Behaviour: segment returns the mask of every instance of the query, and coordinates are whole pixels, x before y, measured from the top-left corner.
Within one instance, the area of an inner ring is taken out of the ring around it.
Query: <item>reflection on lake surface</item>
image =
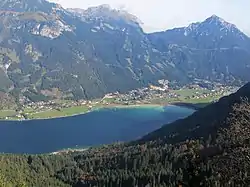
[[[118,141],[128,141],[137,139],[146,134],[159,128],[163,125],[185,117],[193,113],[194,110],[182,107],[174,106],[168,106],[164,107],[151,107],[125,108],[103,109],[85,114],[76,116],[63,118],[43,120],[19,121],[0,121],[0,152],[11,153],[29,153],[33,154],[40,153],[47,153],[57,151],[66,148],[73,148],[77,146],[93,146],[103,144],[109,144]]]

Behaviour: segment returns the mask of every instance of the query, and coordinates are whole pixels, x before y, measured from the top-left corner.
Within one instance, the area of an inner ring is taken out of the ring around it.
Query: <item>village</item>
[[[86,113],[97,109],[111,107],[118,107],[150,105],[166,105],[175,103],[188,103],[192,104],[201,103],[207,104],[215,101],[223,96],[228,95],[233,92],[237,91],[238,87],[228,86],[223,85],[214,83],[203,86],[199,84],[193,84],[187,85],[183,87],[177,88],[172,88],[167,80],[159,80],[157,85],[149,85],[148,87],[140,88],[132,90],[127,93],[120,93],[118,92],[106,94],[103,98],[91,100],[57,100],[34,102],[30,102],[22,106],[21,110],[10,112],[5,117],[4,115],[0,116],[1,119],[10,120],[40,119],[63,117],[76,115]]]

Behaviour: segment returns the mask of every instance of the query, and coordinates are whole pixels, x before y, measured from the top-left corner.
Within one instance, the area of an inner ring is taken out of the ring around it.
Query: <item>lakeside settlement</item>
[[[57,100],[34,102],[30,102],[23,105],[20,109],[16,110],[0,110],[0,119],[5,120],[19,120],[42,119],[56,118],[60,117],[64,117],[82,114],[95,110],[103,108],[124,107],[139,107],[162,106],[170,104],[178,104],[178,103],[199,108],[204,106],[212,102],[216,101],[220,98],[236,91],[238,87],[224,85],[215,83],[211,83],[207,82],[205,86],[200,84],[193,84],[187,85],[183,87],[177,88],[171,88],[168,83],[168,81],[163,80],[159,80],[159,85],[149,85],[148,87],[140,88],[132,90],[127,93],[122,93],[116,92],[107,94],[102,98],[91,100]]]

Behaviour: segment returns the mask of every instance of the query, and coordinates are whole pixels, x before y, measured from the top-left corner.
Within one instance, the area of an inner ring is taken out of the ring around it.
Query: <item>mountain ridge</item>
[[[23,12],[34,12],[39,11],[48,13],[48,12],[52,11],[52,10],[54,6],[54,8],[60,5],[44,0],[2,0],[0,4],[0,11],[6,11]]]
[[[243,48],[250,48],[250,44],[249,42],[250,38],[244,33],[238,29],[235,25],[227,22],[223,19],[215,15],[212,15],[212,16],[208,18],[201,22],[192,23],[186,27],[175,28],[161,32],[159,32],[153,33],[148,35],[153,39],[154,35],[158,35],[162,40],[165,37],[166,42],[169,42],[166,44],[178,44],[179,42],[183,42],[182,45],[187,44],[187,47],[194,48],[202,49],[221,48],[225,47],[223,46],[214,46],[210,43],[209,46],[203,47],[204,46],[199,46],[198,42],[202,42],[202,41],[199,37],[203,39],[204,40],[206,36],[210,37],[211,34],[215,36],[219,36],[220,37],[215,39],[218,40],[223,40],[223,37],[228,37],[228,35],[236,35],[233,37],[237,37],[240,41],[246,42],[246,44],[244,44]],[[230,47],[234,47],[235,43],[231,44],[229,42],[229,46],[225,44],[226,46]],[[171,39],[172,36],[174,40],[175,39],[179,39],[176,41]],[[187,38],[190,34],[191,38]],[[172,34],[177,34],[177,36],[175,36]],[[178,36],[180,39],[176,38]],[[216,42],[215,40],[212,42]],[[227,40],[228,38],[224,39]],[[223,42],[222,44],[219,45],[223,45]]]
[[[62,98],[78,99],[82,98],[87,99],[101,97],[106,93],[119,91],[124,92],[156,82],[160,79],[165,79],[182,85],[195,82],[196,79],[215,81],[226,84],[241,84],[249,80],[250,56],[248,45],[250,40],[241,38],[244,34],[230,33],[220,40],[217,35],[221,28],[215,25],[217,29],[199,31],[212,33],[202,38],[197,41],[188,36],[178,37],[180,32],[174,33],[171,40],[163,33],[155,35],[144,33],[137,18],[128,13],[104,6],[91,8],[84,11],[84,15],[76,15],[73,10],[67,10],[56,4],[45,1],[17,0],[5,0],[0,3],[0,10],[6,10],[1,13],[0,24],[1,28],[0,33],[1,51],[0,72],[2,89],[8,93],[15,92],[21,97],[25,97],[29,100],[34,101],[47,98],[51,99],[59,97],[52,94],[46,95],[42,93],[49,93],[53,89],[58,89]],[[205,46],[210,46],[209,50],[204,50]],[[14,5],[9,7],[8,3]]]
[[[76,14],[75,15],[83,18],[84,19],[98,19],[102,18],[111,19],[123,19],[128,21],[128,23],[131,22],[135,22],[133,23],[138,24],[142,22],[135,16],[131,14],[124,10],[110,8],[112,7],[107,4],[103,4],[103,5],[96,6],[87,8],[88,9],[84,9],[76,8],[78,9],[70,8],[65,9],[71,12]]]

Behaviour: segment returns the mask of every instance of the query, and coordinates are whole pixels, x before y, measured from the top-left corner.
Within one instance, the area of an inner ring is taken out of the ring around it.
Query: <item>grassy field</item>
[[[196,90],[192,89],[182,89],[180,90],[174,90],[173,92],[179,95],[180,95],[180,99],[185,99],[185,97],[190,97],[194,95],[196,95],[196,93],[201,94],[206,94],[211,92],[208,90],[200,89]]]
[[[183,102],[196,104],[199,103],[209,103],[213,102],[216,98],[212,97],[207,97],[207,98],[193,99],[187,99],[185,100],[184,98]]]
[[[12,110],[4,110],[0,111],[0,118],[3,118],[15,115],[16,113],[16,111]]]
[[[194,95],[196,92],[200,92],[200,89],[199,91],[191,89],[182,89],[180,90],[174,90],[173,92],[179,95],[181,96],[179,97],[185,97]]]
[[[151,100],[151,103],[160,104],[165,104],[178,103],[182,103],[193,104],[193,106],[197,106],[197,108],[201,108],[206,106],[210,103],[222,97],[222,95],[219,95],[209,96],[205,98],[196,98],[198,99],[192,98],[192,96],[197,95],[199,95],[211,93],[209,90],[199,89],[201,90],[187,89],[183,89],[181,90],[173,90],[172,93],[174,93],[178,95],[178,98],[155,98]],[[188,98],[189,97],[191,98]]]
[[[107,103],[111,103],[115,102],[116,98],[106,98],[101,101],[105,103],[106,102]]]
[[[154,102],[154,104],[158,104],[162,105],[170,103],[179,102],[180,100],[176,98],[153,98],[153,99],[149,101],[153,104]]]
[[[84,113],[88,112],[88,108],[84,106],[73,106],[75,107],[65,108],[64,108],[60,110],[51,110],[42,112],[34,113],[29,113],[28,116],[29,119],[40,119],[51,118],[62,117],[75,115]]]

